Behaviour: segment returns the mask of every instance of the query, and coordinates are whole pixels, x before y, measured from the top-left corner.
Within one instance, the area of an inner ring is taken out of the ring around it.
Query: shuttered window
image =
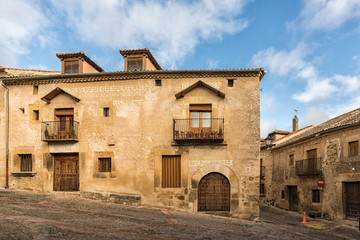
[[[20,168],[21,172],[31,172],[32,170],[32,155],[30,154],[21,154],[19,155],[20,159]]]
[[[162,159],[162,187],[165,188],[176,188],[181,187],[181,156],[176,155],[174,156],[163,156]]]
[[[65,61],[64,64],[64,73],[78,73],[79,71],[79,65],[78,61]]]
[[[98,171],[101,172],[111,172],[111,158],[99,158],[98,161]]]
[[[349,142],[349,156],[357,156],[358,154],[358,145],[359,147],[358,141],[352,141],[354,142]]]

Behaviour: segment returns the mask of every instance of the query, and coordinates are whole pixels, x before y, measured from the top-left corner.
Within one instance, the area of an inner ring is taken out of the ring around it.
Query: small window
[[[284,199],[285,199],[285,190],[281,190],[281,198]]]
[[[294,154],[290,154],[292,155],[289,155],[289,166],[293,166],[294,164]]]
[[[181,156],[163,156],[162,159],[162,187],[165,188],[177,188],[181,187]]]
[[[33,95],[37,95],[38,94],[38,90],[39,86],[35,85],[33,87]]]
[[[104,117],[109,117],[109,108],[103,108],[103,113]]]
[[[111,172],[111,158],[99,158],[98,161],[98,171],[101,172]]]
[[[23,172],[31,172],[32,170],[32,155],[30,154],[21,154],[19,155],[20,159],[20,171]]]
[[[316,189],[317,190],[312,190],[312,202],[319,203],[320,203],[320,191]]]
[[[78,73],[79,71],[79,65],[78,61],[65,61],[64,64],[64,73]]]
[[[265,191],[264,184],[260,184],[260,194],[265,194]]]
[[[39,120],[39,110],[33,110],[34,114],[34,120]]]
[[[358,154],[358,145],[359,147],[358,141],[352,141],[354,142],[349,142],[349,156],[357,156]]]
[[[156,87],[157,86],[161,86],[162,85],[162,81],[160,79],[156,79],[155,82]]]
[[[234,80],[233,79],[229,79],[228,82],[228,87],[233,87],[234,83]]]

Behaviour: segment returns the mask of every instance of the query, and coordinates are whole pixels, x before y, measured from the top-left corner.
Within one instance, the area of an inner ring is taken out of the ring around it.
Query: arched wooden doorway
[[[213,172],[208,174],[201,179],[199,183],[198,190],[198,211],[230,211],[230,184],[228,179],[222,174]]]

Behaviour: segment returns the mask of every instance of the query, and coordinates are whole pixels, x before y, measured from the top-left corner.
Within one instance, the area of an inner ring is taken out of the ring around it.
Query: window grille
[[[101,172],[111,172],[111,158],[99,158],[98,161],[98,171]]]
[[[21,172],[31,172],[32,170],[32,155],[30,154],[22,154],[18,155],[20,156],[20,168]]]

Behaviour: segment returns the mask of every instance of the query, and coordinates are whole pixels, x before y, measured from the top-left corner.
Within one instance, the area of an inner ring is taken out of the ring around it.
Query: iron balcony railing
[[[173,119],[173,138],[175,141],[192,140],[210,140],[223,141],[224,137],[224,118],[192,118],[190,119]]]
[[[265,171],[266,167],[265,166],[261,166],[260,171],[260,177],[263,177],[264,179],[265,175]]]
[[[313,159],[308,159],[300,160],[296,161],[295,170],[295,174],[299,176],[304,175],[313,175],[320,174],[321,172],[321,158],[311,158]]]
[[[78,127],[79,123],[76,121],[44,121],[46,122],[42,122],[41,133],[41,140],[44,141],[50,142],[51,141],[78,141]]]

